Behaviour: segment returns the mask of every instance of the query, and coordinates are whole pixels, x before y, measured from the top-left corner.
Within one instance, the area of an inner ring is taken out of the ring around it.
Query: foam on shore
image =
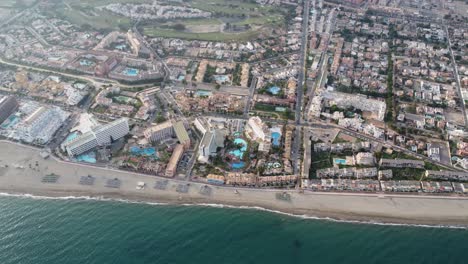
[[[131,204],[142,204],[160,206],[166,206],[170,205],[179,206],[196,206],[216,208],[222,208],[246,210],[253,210],[266,212],[283,215],[291,217],[309,220],[327,221],[340,223],[359,224],[377,225],[384,226],[416,227],[423,228],[432,228],[453,229],[468,230],[468,226],[446,225],[409,224],[373,221],[344,220],[328,217],[322,217],[306,215],[301,215],[283,212],[277,210],[273,210],[257,206],[238,206],[214,203],[189,203],[177,204],[142,201],[138,201],[114,198],[109,198],[102,196],[98,196],[94,197],[90,196],[47,196],[28,194],[20,194],[0,192],[0,196],[7,197],[12,197],[33,199],[42,200],[88,200],[110,202],[115,202]]]

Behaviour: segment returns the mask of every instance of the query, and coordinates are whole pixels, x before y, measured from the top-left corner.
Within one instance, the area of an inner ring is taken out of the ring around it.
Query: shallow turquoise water
[[[464,230],[414,227],[404,227],[339,223],[327,221],[302,219],[260,211],[222,208],[212,208],[196,206],[181,206],[134,204],[118,202],[74,200],[41,200],[13,197],[0,197],[0,264],[22,263],[26,264],[85,263],[237,263],[385,263],[467,263],[468,231]]]

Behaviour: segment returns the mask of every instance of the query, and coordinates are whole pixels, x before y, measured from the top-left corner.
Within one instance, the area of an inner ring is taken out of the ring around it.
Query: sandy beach
[[[45,160],[39,155],[40,150],[6,141],[0,141],[0,192],[15,194],[28,194],[52,197],[84,196],[99,197],[137,201],[186,204],[219,204],[237,206],[259,207],[291,214],[315,217],[328,217],[339,220],[352,220],[373,222],[438,225],[446,226],[453,225],[468,226],[468,197],[407,195],[371,194],[300,192],[293,190],[287,191],[290,195],[290,201],[284,201],[276,198],[277,193],[282,193],[282,190],[257,189],[238,189],[238,194],[232,187],[210,186],[212,192],[208,195],[199,191],[204,187],[203,183],[190,182],[188,192],[183,194],[177,191],[178,186],[187,182],[170,179],[165,190],[153,188],[156,182],[167,178],[151,176],[60,161],[52,157]],[[95,177],[94,185],[89,186],[79,184],[80,177],[90,175]],[[56,183],[41,183],[43,176],[53,173],[60,176]],[[108,179],[118,178],[121,182],[120,188],[110,188],[105,186]],[[145,182],[147,186],[142,190],[136,190],[137,182]],[[25,167],[16,169],[15,165]]]

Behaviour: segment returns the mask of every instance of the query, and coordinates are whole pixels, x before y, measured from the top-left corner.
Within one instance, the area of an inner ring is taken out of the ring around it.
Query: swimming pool
[[[82,162],[88,163],[92,163],[93,164],[97,162],[96,158],[96,154],[93,152],[89,152],[76,157],[77,161]]]
[[[17,123],[19,122],[19,120],[18,116],[14,115],[11,115],[10,117],[1,124],[1,128],[6,129],[13,126]]]
[[[245,162],[240,161],[238,162],[232,163],[231,166],[233,169],[240,169],[245,167]]]
[[[234,143],[235,145],[242,144],[242,147],[240,149],[236,149],[229,152],[229,154],[236,156],[238,159],[242,159],[244,153],[247,149],[247,143],[244,139],[240,138],[236,138],[234,141]]]
[[[198,96],[211,96],[212,94],[212,92],[207,90],[197,90],[195,94]]]
[[[271,131],[271,136],[273,141],[273,145],[275,146],[279,146],[280,144],[280,140],[282,135],[280,127],[273,127],[269,130]]]
[[[134,68],[125,68],[122,73],[128,76],[137,76],[139,74],[139,70]]]
[[[119,50],[123,50],[127,49],[127,45],[123,44],[121,44],[114,47]]]
[[[90,66],[94,65],[94,62],[91,61],[86,59],[81,59],[83,60],[79,60],[81,61],[79,62],[81,66]]]
[[[152,147],[142,148],[141,148],[137,146],[134,146],[130,148],[130,151],[132,155],[141,156],[152,156],[156,157],[156,149]]]
[[[281,134],[277,132],[272,132],[271,136],[273,141],[273,145],[275,146],[279,146],[280,144],[280,143],[279,139],[281,138]]]
[[[282,89],[277,86],[273,86],[271,87],[270,87],[267,89],[271,94],[276,95],[281,91],[281,90]]]
[[[79,133],[75,131],[75,132],[70,133],[66,138],[64,142],[69,142],[75,139],[79,136]]]
[[[217,82],[225,82],[229,81],[229,77],[226,75],[215,75],[214,77]]]
[[[345,165],[346,163],[346,159],[335,158],[333,159],[335,164]]]

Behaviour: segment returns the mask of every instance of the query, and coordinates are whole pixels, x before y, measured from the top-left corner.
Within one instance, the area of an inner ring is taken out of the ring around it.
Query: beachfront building
[[[169,120],[155,126],[149,128],[144,131],[144,135],[147,140],[154,143],[159,142],[172,137],[175,135],[172,123],[170,120]]]
[[[153,143],[157,143],[165,140],[170,138],[177,137],[179,143],[183,145],[186,149],[190,148],[191,141],[186,128],[185,124],[181,121],[173,122],[169,120],[155,126],[149,128],[144,131],[144,135],[147,140]]]
[[[18,127],[16,135],[17,138],[26,142],[31,143],[45,144],[49,142],[56,131],[60,128],[70,115],[68,112],[64,111],[57,107],[49,107],[41,106],[25,118]]]
[[[13,96],[7,96],[9,97],[4,97],[0,98],[0,124],[4,122],[6,119],[18,109],[19,105],[15,97]]]
[[[226,131],[223,129],[214,129],[205,133],[200,143],[198,151],[198,161],[202,163],[208,163],[210,157],[216,156],[218,148],[224,148],[224,143],[226,135]]]
[[[122,118],[102,126],[98,127],[94,130],[94,134],[96,135],[97,141],[100,146],[109,144],[116,140],[117,140],[123,137],[129,133],[129,128],[128,119],[124,118]]]
[[[428,170],[425,172],[425,176],[430,179],[437,180],[441,180],[460,181],[464,181],[464,182],[468,181],[468,172],[447,171],[440,171]]]
[[[168,163],[166,168],[165,175],[167,177],[174,177],[175,174],[177,169],[177,166],[184,152],[184,145],[180,144],[178,144],[175,148]]]
[[[97,147],[101,146],[105,146],[110,144],[114,141],[119,139],[123,137],[129,133],[128,119],[122,118],[107,124],[95,127],[90,131],[70,141],[66,142],[62,144],[62,150],[66,151],[70,157],[76,156],[91,150]]]
[[[191,141],[184,124],[182,121],[178,121],[173,124],[174,131],[179,143],[183,145],[185,149],[189,149],[190,147]]]

